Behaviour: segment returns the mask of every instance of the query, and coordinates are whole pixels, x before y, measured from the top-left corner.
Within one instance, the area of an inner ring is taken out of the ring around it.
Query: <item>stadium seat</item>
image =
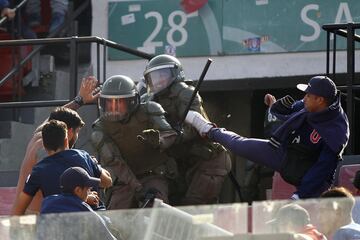
[[[10,215],[11,208],[13,203],[15,199],[16,193],[16,187],[0,187],[0,215]]]
[[[349,165],[344,165],[340,167],[339,171],[338,182],[338,186],[344,187],[350,190],[351,192],[355,193],[356,188],[354,187],[352,183],[355,176],[355,174],[359,169],[360,171],[360,164],[353,164]]]
[[[294,186],[289,184],[283,180],[279,173],[277,172],[275,172],[273,178],[272,188],[271,199],[275,200],[280,199],[289,199],[295,191],[296,190]]]
[[[3,84],[0,88],[0,101],[11,101],[13,97],[15,91],[17,93],[14,95],[24,95],[24,90],[22,84],[22,77],[31,71],[32,67],[31,61],[25,64],[18,73],[20,73]],[[13,66],[13,60],[12,51],[13,51],[12,47],[2,47],[0,50],[1,65],[0,66],[0,80],[9,73]],[[15,57],[15,61],[19,61],[27,56],[32,50],[32,46],[21,46],[14,48]],[[11,40],[11,37],[9,33],[0,30],[0,40]],[[14,80],[16,81],[17,89],[14,88]]]

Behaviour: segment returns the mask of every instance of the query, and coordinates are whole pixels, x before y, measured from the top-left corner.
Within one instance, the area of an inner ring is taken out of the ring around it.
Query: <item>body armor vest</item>
[[[190,125],[184,124],[183,127],[183,140],[181,144],[177,144],[171,147],[168,152],[173,158],[186,158],[190,155],[199,157],[205,160],[209,159],[219,152],[224,151],[224,148],[220,144],[212,142],[206,139],[201,138],[195,129],[193,129]],[[177,124],[178,124],[185,110],[187,105],[191,98],[194,88],[183,82],[176,82],[165,92],[156,96],[155,101],[159,103],[167,113],[166,118],[173,128],[178,128]],[[206,118],[208,118],[206,113],[202,106],[202,100],[198,93],[189,109],[199,112]]]
[[[146,113],[146,105],[141,104],[138,109],[126,123],[105,121],[96,121],[94,128],[100,130],[116,144],[124,160],[136,176],[137,175],[148,173],[160,165],[166,162],[168,158],[164,153],[160,153],[159,149],[156,149],[149,145],[138,140],[137,136],[142,134],[142,130],[153,128],[154,126],[152,116]]]

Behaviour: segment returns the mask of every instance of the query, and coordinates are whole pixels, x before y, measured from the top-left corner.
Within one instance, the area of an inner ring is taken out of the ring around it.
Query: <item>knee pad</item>
[[[223,151],[221,152],[220,152],[212,158],[207,161],[205,161],[201,162],[199,168],[203,171],[210,175],[219,175],[224,176],[228,173],[230,172],[232,165],[231,158],[228,152],[227,151]]]
[[[204,172],[199,171],[195,173],[189,186],[185,196],[184,201],[183,199],[184,204],[207,204],[216,203],[218,199],[224,180],[225,175],[213,175],[215,174],[210,175]]]

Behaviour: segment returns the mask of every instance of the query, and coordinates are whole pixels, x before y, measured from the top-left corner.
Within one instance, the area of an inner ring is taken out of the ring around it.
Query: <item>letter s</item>
[[[319,10],[319,5],[315,4],[309,4],[304,7],[301,12],[301,18],[304,23],[310,26],[314,29],[314,33],[312,35],[308,36],[301,35],[300,38],[301,41],[306,42],[310,42],[316,40],[320,35],[321,29],[319,24],[315,21],[311,19],[307,16],[307,12],[311,10]]]

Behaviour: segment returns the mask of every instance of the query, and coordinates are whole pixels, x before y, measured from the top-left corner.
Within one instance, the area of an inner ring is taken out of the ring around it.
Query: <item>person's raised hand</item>
[[[264,101],[265,105],[268,105],[266,106],[271,107],[273,104],[274,103],[276,102],[276,98],[272,95],[268,93],[268,95],[267,93],[264,97]]]
[[[15,13],[16,14],[14,9],[6,8],[4,8],[1,12],[1,17],[5,17],[5,16],[9,18],[9,19],[13,19],[15,17]]]
[[[82,81],[78,95],[81,96],[84,103],[84,104],[96,102],[95,101],[99,98],[100,94],[100,89],[98,86],[98,80],[93,76],[89,76],[87,77],[82,79]]]

